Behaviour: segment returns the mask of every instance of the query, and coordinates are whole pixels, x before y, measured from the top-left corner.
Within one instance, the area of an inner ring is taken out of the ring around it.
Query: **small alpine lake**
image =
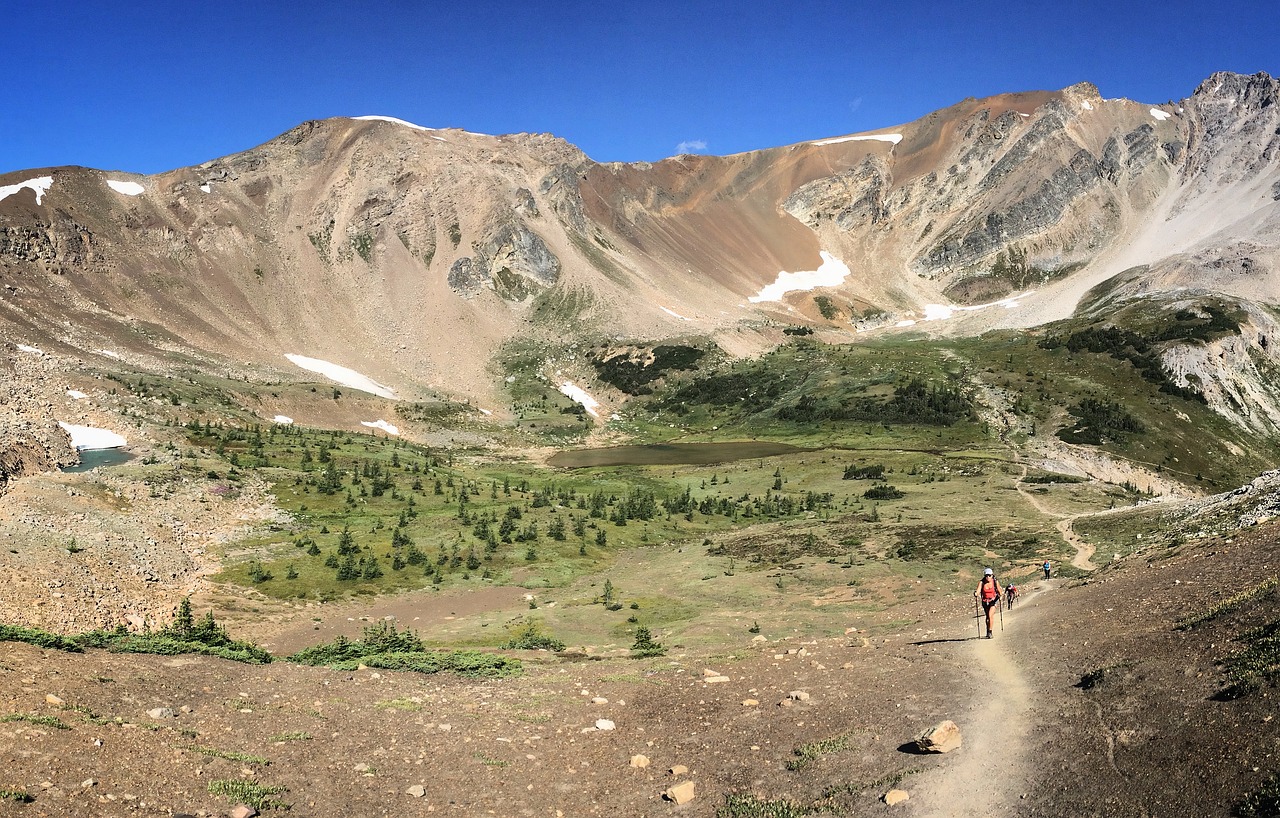
[[[107,467],[121,465],[133,459],[135,455],[121,448],[105,448],[103,449],[85,449],[78,452],[80,460],[78,464],[62,468],[62,472],[73,473],[86,472],[98,467]]]

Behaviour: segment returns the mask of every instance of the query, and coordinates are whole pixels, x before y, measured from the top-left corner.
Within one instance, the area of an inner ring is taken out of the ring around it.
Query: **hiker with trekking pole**
[[[985,613],[986,638],[992,638],[993,632],[993,608],[1001,607],[1001,623],[1003,628],[1003,609],[1000,604],[1001,600],[1001,593],[1000,586],[991,568],[985,568],[982,580],[974,593],[975,601],[975,618],[977,614],[977,607],[980,603],[982,609]],[[979,624],[979,636],[981,636],[981,628]]]

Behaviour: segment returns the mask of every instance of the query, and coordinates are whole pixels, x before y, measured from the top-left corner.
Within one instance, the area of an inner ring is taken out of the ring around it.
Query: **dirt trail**
[[[1051,511],[1041,504],[1034,494],[1026,489],[1022,480],[1027,474],[1027,468],[1024,464],[1021,477],[1016,485],[1019,494],[1042,515],[1059,518],[1055,526],[1065,542],[1077,551],[1070,562],[1075,567],[1082,570],[1094,570],[1098,567],[1092,562],[1092,557],[1096,550],[1095,546],[1084,541],[1073,531],[1073,521],[1091,513],[1082,513],[1071,515],[1062,515]]]
[[[911,792],[909,815],[924,818],[993,818],[1019,814],[1019,803],[1032,773],[1027,739],[1033,725],[1034,698],[1016,660],[1016,651],[1027,629],[1022,621],[1036,596],[1044,590],[1043,586],[1020,600],[1013,611],[1004,611],[1003,629],[997,612],[995,639],[977,639],[972,619],[964,625],[968,639],[958,646],[963,661],[967,661],[973,689],[967,711],[955,717],[964,741],[962,747],[945,757],[947,764],[925,778],[903,784]]]

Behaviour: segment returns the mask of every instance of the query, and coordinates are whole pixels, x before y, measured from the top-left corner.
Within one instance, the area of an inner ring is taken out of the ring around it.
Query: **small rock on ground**
[[[694,799],[696,795],[696,784],[692,781],[686,781],[668,788],[664,793],[664,797],[678,805],[686,803]]]
[[[892,789],[883,796],[883,801],[888,805],[892,806],[905,801],[909,800],[909,792],[899,789]]]

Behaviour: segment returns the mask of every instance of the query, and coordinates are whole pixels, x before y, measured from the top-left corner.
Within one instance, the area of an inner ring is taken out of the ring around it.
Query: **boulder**
[[[650,759],[646,756],[642,754],[635,754],[630,759],[630,766],[634,768],[647,768],[650,763]]]
[[[687,781],[674,785],[666,790],[663,794],[664,798],[673,802],[678,805],[687,803],[695,798],[696,794],[696,784],[692,781]]]
[[[892,789],[885,794],[882,799],[887,805],[892,806],[905,801],[909,800],[909,792],[899,789]]]
[[[916,740],[916,745],[922,752],[931,753],[946,753],[961,747],[961,734],[957,725],[952,720],[945,720],[923,732]]]

